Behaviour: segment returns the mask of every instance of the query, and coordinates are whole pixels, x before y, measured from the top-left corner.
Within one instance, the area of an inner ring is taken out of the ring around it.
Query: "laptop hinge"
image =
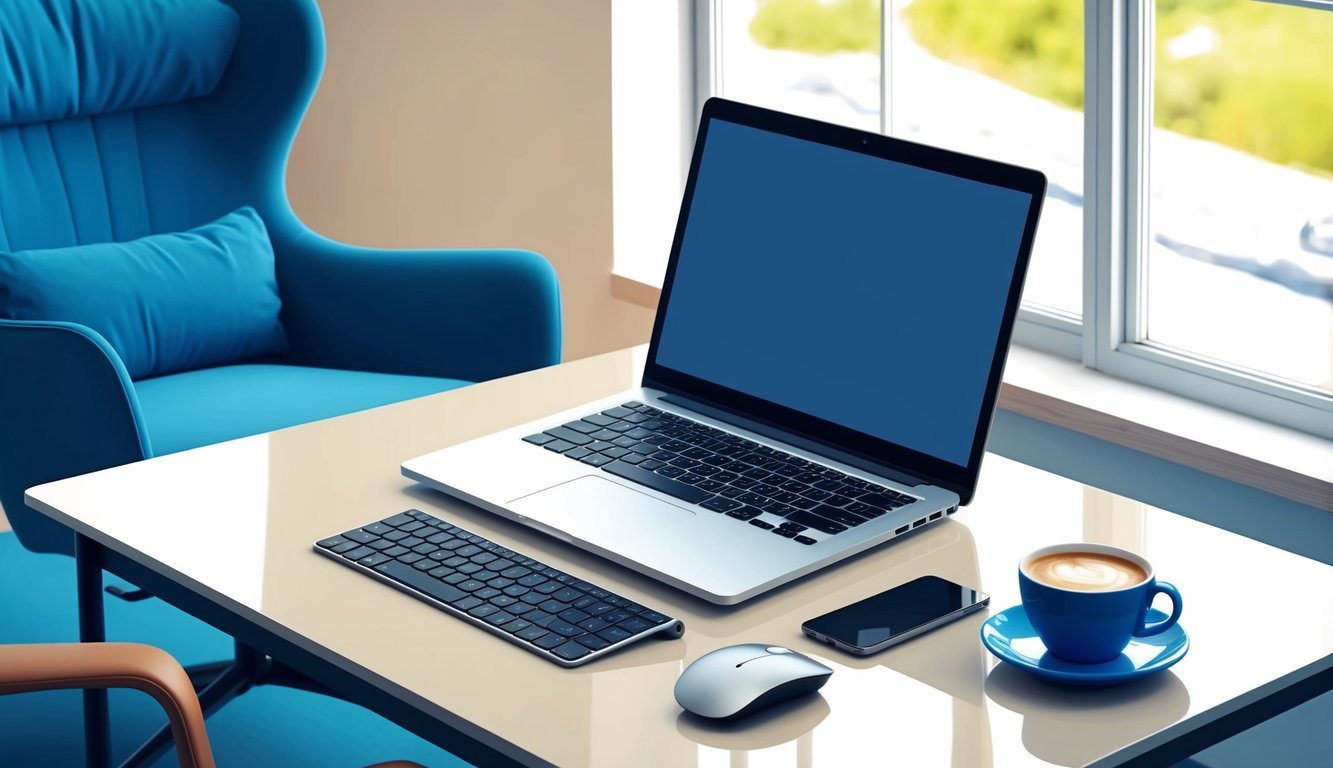
[[[802,449],[886,478],[903,485],[914,487],[928,483],[901,470],[891,468],[772,427],[680,395],[664,394],[659,398],[664,401],[755,432],[780,442],[787,443]]]

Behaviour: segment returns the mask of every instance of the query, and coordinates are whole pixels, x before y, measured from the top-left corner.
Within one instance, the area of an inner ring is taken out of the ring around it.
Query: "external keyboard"
[[[804,545],[816,544],[811,531],[833,536],[918,499],[670,412],[632,401],[523,438],[527,442],[677,498]],[[758,518],[763,512],[783,520],[776,524]]]
[[[681,622],[418,510],[411,510],[316,542],[315,549],[322,554],[385,582],[564,667],[578,666],[660,632],[673,639],[684,633]]]

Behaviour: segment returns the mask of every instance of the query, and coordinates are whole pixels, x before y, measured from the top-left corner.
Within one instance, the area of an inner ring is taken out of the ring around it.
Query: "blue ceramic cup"
[[[1160,634],[1175,625],[1180,616],[1183,605],[1179,591],[1170,583],[1156,581],[1152,567],[1143,557],[1119,548],[1091,543],[1075,543],[1045,547],[1026,556],[1019,564],[1020,593],[1026,615],[1049,652],[1065,660],[1078,663],[1100,663],[1115,659],[1129,644],[1132,638]],[[1167,620],[1146,624],[1147,611],[1158,593],[1167,594],[1174,605]],[[1138,568],[1123,567],[1126,562]],[[1083,552],[1090,557],[1078,557]]]

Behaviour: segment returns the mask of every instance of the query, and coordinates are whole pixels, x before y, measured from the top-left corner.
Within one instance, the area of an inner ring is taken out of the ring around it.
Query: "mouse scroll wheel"
[[[773,654],[788,654],[793,652],[791,650],[783,647],[772,646],[765,649],[768,653]]]

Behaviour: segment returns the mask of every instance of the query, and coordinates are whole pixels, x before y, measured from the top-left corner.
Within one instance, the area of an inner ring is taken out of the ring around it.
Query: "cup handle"
[[[1167,619],[1151,624],[1145,624],[1141,630],[1134,633],[1135,637],[1148,637],[1162,633],[1174,626],[1180,617],[1183,607],[1183,602],[1180,594],[1176,587],[1169,582],[1157,581],[1153,587],[1147,602],[1149,607],[1157,594],[1167,594],[1172,599],[1173,607],[1171,614]],[[1146,609],[1144,622],[1146,622]]]

